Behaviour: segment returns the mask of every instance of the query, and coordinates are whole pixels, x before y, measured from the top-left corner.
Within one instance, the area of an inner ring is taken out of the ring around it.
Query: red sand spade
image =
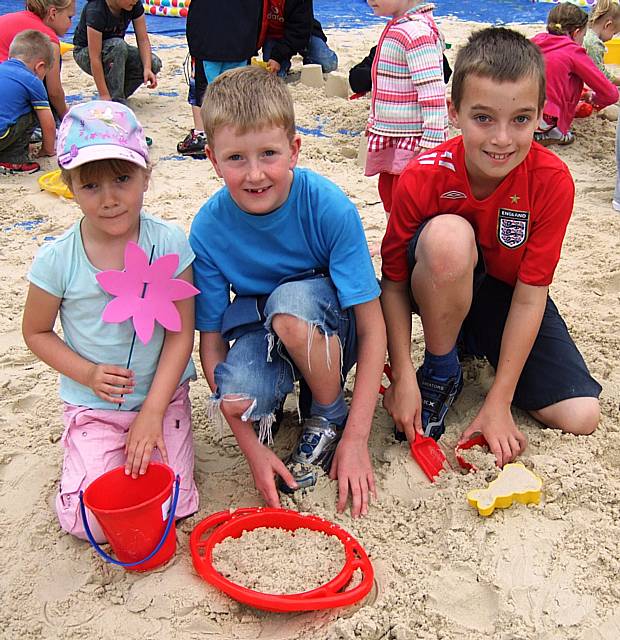
[[[262,610],[280,612],[310,611],[351,605],[365,597],[370,591],[374,582],[374,571],[366,552],[354,538],[338,525],[313,515],[302,514],[293,510],[255,507],[214,513],[196,526],[190,537],[190,549],[195,569],[208,583],[240,602]],[[293,532],[303,528],[320,532],[337,537],[343,543],[345,554],[345,563],[341,571],[324,585],[309,591],[292,594],[269,594],[256,591],[231,582],[214,568],[212,554],[215,545],[228,537],[239,538],[244,531],[250,531],[262,527],[277,528]],[[347,590],[356,569],[361,571],[363,577],[359,584]]]
[[[431,482],[434,482],[440,472],[445,468],[450,466],[446,459],[444,452],[433,438],[421,435],[415,431],[415,441],[410,443],[410,449],[412,457],[417,463]],[[392,374],[390,366],[387,363],[384,368],[384,372],[388,379],[392,382]],[[379,390],[382,395],[385,393],[386,388],[382,385]]]

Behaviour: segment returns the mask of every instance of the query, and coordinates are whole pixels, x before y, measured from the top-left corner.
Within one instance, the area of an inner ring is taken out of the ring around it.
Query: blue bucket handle
[[[80,491],[79,497],[80,501],[80,510],[86,534],[90,543],[97,553],[105,560],[110,563],[127,568],[130,568],[146,562],[152,558],[162,547],[167,537],[174,520],[179,495],[180,485],[180,476],[176,474],[174,494],[166,526],[161,539],[158,543],[153,551],[147,555],[144,559],[132,562],[123,562],[116,559],[107,554],[99,545],[95,540],[88,524],[86,510],[83,499],[83,491]]]

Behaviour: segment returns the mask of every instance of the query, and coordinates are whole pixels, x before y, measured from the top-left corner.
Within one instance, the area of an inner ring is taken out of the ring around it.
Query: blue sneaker
[[[329,422],[326,418],[319,416],[313,416],[303,421],[302,432],[295,450],[286,461],[286,465],[292,474],[300,488],[307,488],[315,485],[321,472],[328,473],[339,441],[343,431],[343,427]],[[279,489],[287,494],[295,492],[279,478]]]
[[[417,372],[417,379],[422,398],[422,423],[425,435],[437,440],[442,436],[445,430],[444,420],[448,410],[460,393],[463,387],[462,369],[459,364],[458,374],[447,379],[436,378],[426,373],[420,368]]]

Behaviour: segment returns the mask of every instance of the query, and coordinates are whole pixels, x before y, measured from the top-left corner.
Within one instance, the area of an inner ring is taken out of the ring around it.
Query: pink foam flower
[[[190,298],[200,291],[184,280],[173,278],[179,264],[179,256],[173,253],[164,255],[150,264],[146,254],[136,243],[129,241],[125,249],[125,267],[124,271],[112,270],[100,272],[96,277],[101,287],[115,298],[106,305],[102,317],[105,322],[120,323],[132,318],[137,337],[146,345],[153,336],[155,320],[167,330],[180,332],[182,325],[181,318],[174,301]]]

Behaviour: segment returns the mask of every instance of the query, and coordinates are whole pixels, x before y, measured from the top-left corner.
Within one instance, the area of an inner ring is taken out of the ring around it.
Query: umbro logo
[[[442,194],[441,194],[440,198],[451,199],[465,199],[468,197],[463,192],[457,191],[449,191]]]

